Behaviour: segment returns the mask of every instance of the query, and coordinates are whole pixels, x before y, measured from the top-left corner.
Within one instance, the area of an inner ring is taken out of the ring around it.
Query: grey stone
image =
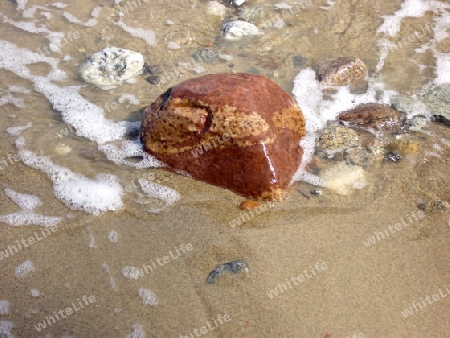
[[[114,86],[122,84],[123,82],[132,78],[142,71],[144,64],[143,56],[139,53],[130,50],[114,47],[107,47],[102,50],[91,55],[84,61],[80,67],[79,72],[84,81],[103,87],[104,86]]]
[[[224,25],[221,32],[225,39],[230,40],[238,40],[245,37],[256,36],[263,34],[255,25],[241,20],[236,20],[227,23]]]

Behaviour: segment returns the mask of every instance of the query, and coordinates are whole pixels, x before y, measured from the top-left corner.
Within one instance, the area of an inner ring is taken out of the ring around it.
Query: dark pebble
[[[231,274],[235,274],[244,271],[248,272],[248,268],[247,263],[242,259],[218,265],[211,271],[206,280],[206,284],[211,284],[216,283],[217,280],[222,273],[226,272],[230,272]]]
[[[447,126],[450,126],[450,120],[445,117],[441,115],[433,115],[432,118],[433,121],[439,123],[441,123]]]
[[[388,152],[386,155],[386,159],[387,159],[393,162],[397,162],[402,159],[402,157],[399,153],[395,152]]]
[[[160,77],[156,75],[153,75],[148,77],[147,76],[146,81],[153,85],[159,85],[160,81]]]
[[[294,67],[300,67],[304,65],[306,61],[306,58],[303,57],[299,55],[295,56],[293,56],[293,63]]]
[[[162,66],[158,65],[152,65],[144,64],[143,72],[144,76],[145,74],[156,75],[160,75],[164,73],[164,69]]]

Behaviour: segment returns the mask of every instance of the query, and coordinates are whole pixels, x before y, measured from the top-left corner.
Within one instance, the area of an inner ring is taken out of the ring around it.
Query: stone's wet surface
[[[368,69],[362,61],[358,59],[347,57],[339,57],[335,58],[327,58],[318,63],[316,67],[316,70],[319,81],[324,85],[331,86],[343,86],[350,85],[351,92],[358,93],[364,93],[368,87],[367,78],[368,80]]]
[[[84,61],[80,67],[79,72],[84,81],[100,86],[114,86],[119,85],[137,75],[144,68],[144,60],[141,54],[130,50],[114,47],[108,47],[93,54]]]
[[[369,129],[369,128],[377,130],[392,131],[400,131],[402,128],[407,115],[391,107],[385,105],[368,103],[370,104],[362,104],[353,109],[340,113],[338,117],[338,120],[342,121],[351,126]]]
[[[339,124],[335,122],[331,122],[333,123],[328,123],[327,127],[322,130],[319,135],[317,140],[316,145],[320,150],[327,150],[346,149],[352,147],[358,146],[361,142],[358,133],[354,130],[348,127]]]
[[[305,123],[302,112],[291,97],[276,84],[264,76],[241,73],[239,74],[215,74],[189,80],[171,88],[164,93],[144,111],[141,136],[145,150],[167,165],[168,170],[184,172],[196,179],[231,190],[246,197],[269,199],[280,199],[283,190],[289,187],[292,177],[299,167],[302,157],[302,149],[298,143],[305,134]]]
[[[237,40],[241,39],[245,37],[249,37],[261,35],[263,33],[253,24],[245,21],[239,20],[234,20],[223,25],[221,33],[223,37],[228,40]]]

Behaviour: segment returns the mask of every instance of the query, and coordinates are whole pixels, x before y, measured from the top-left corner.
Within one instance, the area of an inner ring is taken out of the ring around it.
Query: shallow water
[[[327,56],[351,56],[360,58],[368,67],[375,99],[387,103],[394,94],[413,95],[436,83],[448,82],[448,57],[450,50],[448,2],[392,1],[286,1],[293,9],[283,11],[274,9],[275,0],[249,2],[264,7],[263,35],[254,39],[232,42],[223,41],[219,34],[223,19],[207,13],[205,0],[135,1],[136,6],[105,1],[80,1],[61,6],[43,1],[4,1],[1,10],[4,21],[0,25],[2,48],[0,124],[4,138],[0,145],[1,188],[39,197],[43,204],[31,212],[61,218],[55,231],[43,236],[44,226],[11,226],[1,222],[0,265],[0,303],[0,337],[144,337],[171,337],[207,335],[213,337],[326,337],[446,337],[449,331],[450,267],[447,257],[450,213],[444,201],[450,201],[449,172],[450,138],[447,126],[432,123],[414,136],[421,147],[398,163],[385,163],[365,169],[369,185],[344,197],[324,188],[321,196],[308,196],[312,185],[305,182],[295,183],[289,199],[258,215],[247,213],[246,220],[238,206],[243,199],[233,193],[159,169],[136,169],[140,157],[127,152],[129,163],[115,163],[105,146],[132,144],[135,134],[124,135],[118,121],[141,121],[140,109],[152,102],[166,88],[198,74],[190,69],[203,66],[202,74],[234,71],[259,73],[268,76],[290,93],[296,76]],[[132,49],[143,54],[148,65],[161,66],[160,85],[151,85],[142,74],[135,82],[105,91],[81,81],[76,70],[85,57],[109,45]],[[76,188],[62,195],[57,190],[62,184],[36,165],[46,157],[53,162],[52,169],[79,182],[89,178],[86,191],[101,191],[92,197],[100,205],[116,193],[123,205],[104,208],[115,210],[89,213],[69,206],[66,200],[79,192]],[[141,177],[178,191],[180,199],[160,212],[148,212],[165,206],[163,201],[148,197],[138,184]],[[219,264],[245,258],[250,272],[221,276],[216,284],[205,284],[208,273]],[[0,192],[1,215],[16,213],[20,208]],[[376,233],[396,224],[403,224],[402,228],[376,240],[372,246],[363,243]],[[69,113],[57,109],[77,90],[84,101],[78,101]],[[119,188],[111,191],[95,177],[101,173],[116,178]],[[140,288],[151,290],[157,297],[157,305],[145,305],[139,295]],[[49,81],[58,87],[40,86],[53,69],[65,71],[66,77]],[[16,276],[16,267],[30,259],[35,269],[23,277]],[[144,269],[138,279],[127,279],[122,271],[127,265]],[[90,102],[83,121],[92,118],[86,125],[77,120],[77,107]],[[64,32],[60,51],[48,38],[53,32]],[[93,123],[99,107],[112,122]],[[24,126],[31,122],[32,126],[13,136],[8,127]],[[138,104],[117,101],[124,94],[133,94]],[[421,200],[429,202],[422,217],[417,217]],[[193,54],[210,47],[201,60],[191,58]],[[327,111],[338,110],[344,103],[335,101]],[[142,39],[130,27],[146,30]],[[113,229],[119,234],[116,242],[108,238]],[[233,56],[232,60],[217,58],[219,53]],[[303,280],[295,285],[291,278],[303,275]],[[429,29],[431,23],[438,23],[443,30]],[[178,44],[180,49],[168,49],[170,41]],[[411,307],[411,315],[406,318],[401,312]],[[399,32],[395,32],[395,16],[399,17]],[[308,112],[308,103],[298,102],[301,108]],[[31,289],[40,290],[40,296],[32,296]],[[3,64],[9,54],[15,62]],[[47,319],[47,328],[35,328]],[[31,150],[33,161],[23,153]],[[59,87],[65,90],[55,99]],[[66,155],[57,150],[71,149]],[[27,58],[36,59],[27,66]],[[125,11],[121,21],[118,12]]]

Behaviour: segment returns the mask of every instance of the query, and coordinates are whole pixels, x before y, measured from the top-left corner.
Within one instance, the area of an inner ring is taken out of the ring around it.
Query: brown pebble
[[[257,209],[261,207],[261,203],[251,200],[245,200],[247,201],[243,201],[240,205],[240,209],[243,210],[253,210]]]
[[[372,103],[367,104],[362,104],[350,110],[340,113],[337,119],[346,123],[352,127],[370,128],[378,130],[400,131],[406,118],[406,114],[386,105]]]
[[[350,85],[351,92],[356,93],[363,93],[367,91],[368,85],[367,78],[368,80],[368,71],[364,63],[359,59],[347,57],[338,57],[336,58],[328,58],[321,61],[317,66],[317,73],[319,80],[323,85],[334,86],[343,86]]]

